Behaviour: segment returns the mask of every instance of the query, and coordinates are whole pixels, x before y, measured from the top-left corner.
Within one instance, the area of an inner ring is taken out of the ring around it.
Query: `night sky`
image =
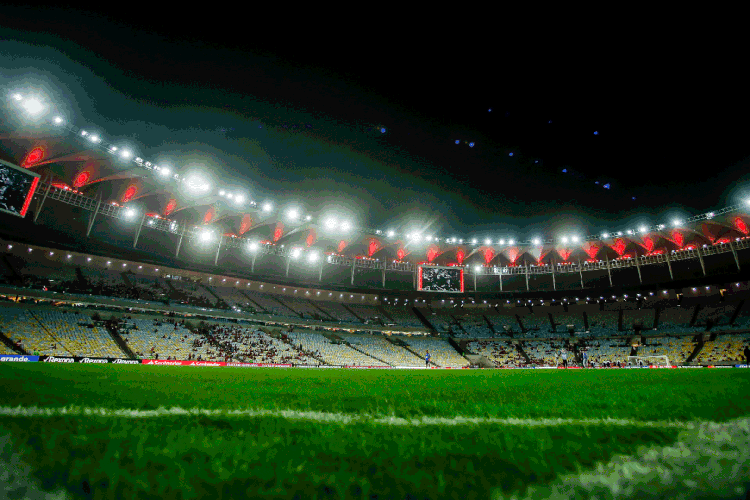
[[[293,19],[285,18],[283,3],[278,14],[261,18],[252,11],[171,13],[162,17],[135,7],[96,13],[58,9],[4,8],[0,18],[0,85],[11,86],[27,81],[45,86],[77,126],[96,127],[110,140],[127,140],[144,159],[189,158],[206,163],[216,180],[244,189],[254,200],[271,199],[280,207],[295,202],[311,214],[345,213],[359,226],[388,230],[414,220],[405,230],[428,227],[426,234],[463,237],[513,234],[520,239],[627,229],[634,223],[662,223],[740,202],[750,190],[747,92],[741,77],[746,61],[729,50],[712,51],[723,43],[698,37],[673,37],[656,27],[641,27],[636,41],[604,26],[601,30],[495,25],[446,16],[440,21],[373,12],[347,21],[319,21],[339,17],[323,12],[298,12]]]

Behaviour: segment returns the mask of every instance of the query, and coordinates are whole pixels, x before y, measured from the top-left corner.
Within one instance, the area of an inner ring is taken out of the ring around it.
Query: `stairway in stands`
[[[122,337],[118,332],[115,327],[114,323],[110,321],[106,321],[104,324],[105,328],[113,340],[118,346],[123,353],[130,359],[139,359],[135,354],[130,348]]]
[[[29,353],[19,346],[0,331],[0,341],[15,352],[22,355],[29,355]]]

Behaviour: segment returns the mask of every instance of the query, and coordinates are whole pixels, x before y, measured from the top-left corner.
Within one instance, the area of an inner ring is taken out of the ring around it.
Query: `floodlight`
[[[571,237],[572,242],[577,243],[579,240],[578,236],[575,236]]]
[[[291,253],[292,258],[296,259],[300,256],[301,252],[302,251],[298,248],[294,248]]]
[[[169,176],[171,174],[171,170],[167,167],[160,167],[158,171],[159,171],[160,175],[164,176],[165,177]]]
[[[201,176],[198,174],[192,174],[184,180],[186,187],[187,191],[192,194],[204,194],[209,191],[210,187],[209,183]]]
[[[224,190],[220,190],[219,193],[220,196],[225,196],[225,192]]]
[[[535,245],[539,245],[540,244],[540,240],[537,238],[536,238],[531,242]]]
[[[297,219],[299,217],[299,213],[297,209],[290,209],[287,213],[287,215],[288,219],[293,221]]]
[[[644,226],[641,226],[639,229],[641,233],[645,233],[647,230],[648,229]]]
[[[31,98],[23,102],[22,106],[31,114],[35,115],[40,113],[44,110],[44,106],[38,99]]]
[[[343,231],[348,232],[351,228],[351,224],[347,221],[346,221],[342,223],[341,228]]]
[[[394,231],[388,231],[387,236],[390,238],[394,237],[395,234]]]
[[[319,257],[317,253],[318,252],[313,252],[308,255],[308,261],[311,263],[313,263],[317,261]]]
[[[514,245],[514,240],[512,239],[510,239],[508,243],[510,245]]]
[[[254,252],[258,250],[259,248],[259,244],[256,242],[251,242],[250,244],[249,242],[248,249],[252,252]]]
[[[491,241],[490,239],[486,239],[485,241],[485,245],[491,245]]]
[[[607,233],[603,233],[602,236],[603,239],[605,239],[609,237],[609,234]]]
[[[475,267],[475,272],[478,273],[481,271],[482,267],[483,266],[478,265],[476,266]]]
[[[63,123],[63,119],[59,116],[58,116],[54,118],[54,120],[55,124],[59,124],[58,125]]]
[[[17,101],[21,101],[23,98],[21,94],[16,93],[16,94],[13,95],[13,98]]]
[[[127,209],[124,214],[126,218],[131,219],[135,217],[136,213],[136,212],[134,209],[130,208],[131,209]]]
[[[335,218],[330,218],[325,221],[325,227],[328,229],[334,229],[336,225],[337,222]]]
[[[100,138],[98,136],[94,135],[93,135],[89,137],[89,139],[91,142],[98,143],[100,142]]]
[[[114,152],[118,150],[119,149],[115,146],[111,146],[110,149],[110,151]]]
[[[271,211],[273,207],[271,203],[269,202],[267,202],[263,204],[262,209],[265,212],[269,212]]]
[[[306,221],[311,221],[312,217],[311,215],[307,215],[305,218]]]
[[[680,220],[676,219],[673,222],[674,227],[677,227],[681,225],[683,223]]]
[[[562,237],[562,243],[567,244],[568,242],[568,238],[566,237]]]
[[[474,246],[475,245],[477,244],[477,240],[476,239],[472,239],[471,242]]]
[[[226,195],[228,199],[233,199],[233,197],[234,197],[232,193],[227,193],[227,195]]]
[[[202,230],[199,235],[200,241],[205,243],[209,242],[213,239],[213,235],[211,231],[207,230]]]
[[[500,245],[504,245],[505,244],[505,240],[504,239],[500,239],[498,244]]]
[[[121,155],[121,157],[125,159],[129,159],[132,155],[128,150],[124,150],[120,153]]]

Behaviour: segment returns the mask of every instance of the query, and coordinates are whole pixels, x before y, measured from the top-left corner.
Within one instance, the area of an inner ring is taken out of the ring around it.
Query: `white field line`
[[[617,456],[607,463],[598,465],[592,470],[561,477],[546,486],[529,487],[522,495],[504,495],[498,491],[492,496],[496,500],[535,500],[541,498],[562,500],[603,499],[622,500],[636,498],[643,500],[670,498],[687,500],[711,498],[740,499],[750,498],[750,419],[740,419],[725,423],[701,423],[696,429],[683,431],[678,441],[670,446],[642,448],[633,456]]]
[[[695,429],[699,422],[652,421],[633,419],[533,419],[511,418],[491,418],[462,416],[450,417],[425,417],[405,418],[392,416],[382,417],[336,413],[289,410],[252,409],[233,410],[223,409],[187,409],[176,407],[151,410],[95,408],[91,407],[63,407],[59,408],[11,406],[0,407],[0,416],[19,417],[55,417],[64,416],[68,417],[91,416],[119,418],[152,418],[174,416],[245,417],[270,417],[317,422],[344,423],[370,423],[395,426],[461,425],[470,424],[492,424],[510,426],[541,427],[564,426],[618,426]]]

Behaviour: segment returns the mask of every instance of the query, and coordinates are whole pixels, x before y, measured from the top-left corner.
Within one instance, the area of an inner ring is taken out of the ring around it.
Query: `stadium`
[[[342,210],[317,210],[269,196],[257,196],[196,161],[177,162],[139,154],[136,142],[114,138],[33,85],[4,85],[0,137],[0,372],[4,381],[0,403],[0,455],[7,498],[203,497],[322,498],[746,498],[750,493],[750,369],[750,198],[718,209],[696,206],[694,215],[641,223],[625,222],[604,232],[537,230],[445,233],[428,225],[393,223],[370,228],[368,220]]]

